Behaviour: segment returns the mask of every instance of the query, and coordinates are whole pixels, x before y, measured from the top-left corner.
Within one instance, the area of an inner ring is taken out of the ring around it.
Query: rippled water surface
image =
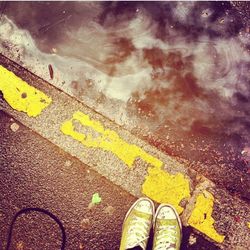
[[[0,42],[1,52],[57,86],[75,96],[89,106],[170,154],[184,158],[190,161],[216,165],[225,164],[229,167],[249,175],[250,119],[250,70],[249,47],[250,49],[249,3],[211,2],[147,2],[141,3],[111,2],[97,3],[71,2],[43,3],[27,2],[11,3],[1,3]],[[50,64],[53,70],[53,80],[48,68]]]

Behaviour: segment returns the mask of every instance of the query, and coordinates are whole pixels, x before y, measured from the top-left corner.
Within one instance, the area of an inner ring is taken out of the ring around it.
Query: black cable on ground
[[[47,215],[55,221],[59,226],[61,230],[62,234],[62,239],[61,250],[63,250],[65,249],[66,241],[66,235],[65,230],[62,223],[61,222],[58,217],[57,217],[53,214],[47,210],[40,208],[24,208],[17,212],[12,220],[9,230],[8,235],[6,250],[8,250],[10,249],[12,234],[13,228],[16,221],[19,216],[23,214],[33,212],[37,212],[42,213]]]

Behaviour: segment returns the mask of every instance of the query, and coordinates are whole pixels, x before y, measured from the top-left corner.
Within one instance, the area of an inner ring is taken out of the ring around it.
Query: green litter
[[[99,193],[94,193],[92,197],[92,199],[91,203],[94,204],[99,204],[102,200],[102,199],[99,195]]]

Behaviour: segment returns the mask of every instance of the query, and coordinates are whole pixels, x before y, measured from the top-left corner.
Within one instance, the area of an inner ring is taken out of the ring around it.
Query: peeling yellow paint
[[[87,147],[100,148],[106,151],[112,152],[128,166],[131,168],[136,158],[140,158],[151,165],[156,167],[160,167],[163,163],[158,159],[149,154],[139,147],[133,144],[130,144],[123,140],[116,132],[109,129],[105,129],[102,124],[98,121],[92,119],[87,115],[79,111],[78,111],[73,114],[73,118],[69,120],[64,122],[61,127],[61,131],[65,134],[70,136],[76,140],[80,142]],[[76,121],[80,123],[87,132],[77,132],[74,125]]]
[[[160,203],[167,203],[173,205],[176,209],[178,213],[182,213],[183,209],[179,204],[182,199],[190,197],[190,192],[189,181],[183,174],[179,173],[175,175],[172,175],[165,171],[160,168],[155,167],[148,169],[148,175],[145,180],[142,186],[142,193],[154,200]]]
[[[212,239],[217,242],[222,243],[225,237],[225,236],[218,234],[214,227],[214,220],[212,217],[213,206],[214,202],[214,198],[212,194],[206,191],[205,191],[197,197],[195,207],[191,214],[191,215],[188,221],[189,224],[200,231],[205,234]]]
[[[31,86],[13,73],[0,65],[0,91],[2,91],[4,98],[12,108],[18,111],[22,111],[26,113],[31,117],[35,117],[41,113],[43,109],[45,109],[53,100],[45,94],[39,90]]]
[[[178,212],[181,213],[183,209],[179,204],[182,199],[190,197],[190,192],[189,181],[183,174],[179,173],[175,175],[171,175],[165,171],[161,169],[163,162],[149,154],[139,147],[133,144],[130,144],[123,140],[116,132],[109,129],[105,129],[103,125],[98,121],[92,119],[87,115],[79,111],[78,111],[73,114],[73,118],[64,122],[61,127],[61,131],[65,134],[70,136],[81,143],[85,146],[91,148],[99,148],[113,153],[128,166],[132,167],[136,158],[140,158],[151,165],[151,166],[148,170],[149,175],[147,176],[142,189],[143,193],[155,201],[163,203],[169,203],[175,206]],[[75,122],[78,122],[82,127],[81,132],[77,131]]]

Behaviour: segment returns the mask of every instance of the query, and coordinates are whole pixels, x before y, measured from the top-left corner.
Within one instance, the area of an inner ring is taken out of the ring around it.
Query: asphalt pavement
[[[77,159],[66,153],[61,149],[20,123],[4,112],[0,110],[0,132],[1,136],[0,153],[0,228],[0,249],[5,249],[8,232],[12,218],[20,209],[31,207],[37,207],[48,210],[59,218],[65,227],[67,239],[66,249],[73,250],[79,249],[94,250],[111,250],[119,249],[121,230],[123,219],[128,209],[136,198],[85,165]],[[51,250],[60,249],[61,239],[61,233],[58,226],[46,215],[34,212],[20,216],[15,223],[12,239],[11,249],[28,250]],[[191,227],[183,227],[183,240],[181,249],[214,250],[219,248],[198,234]],[[94,193],[99,193],[101,200],[100,204],[92,205],[91,200]]]

